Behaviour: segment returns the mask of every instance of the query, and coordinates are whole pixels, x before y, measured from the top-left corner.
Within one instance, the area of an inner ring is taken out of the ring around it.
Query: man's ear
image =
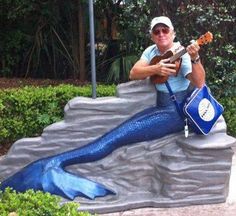
[[[150,31],[150,37],[151,41],[153,41],[154,42],[152,33]]]
[[[173,42],[176,36],[176,32],[174,30],[172,36],[173,40]]]
[[[151,40],[153,41],[152,35],[152,31],[150,29],[149,31],[149,35]]]

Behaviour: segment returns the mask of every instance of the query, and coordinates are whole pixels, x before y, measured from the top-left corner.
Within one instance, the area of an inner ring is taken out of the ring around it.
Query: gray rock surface
[[[199,216],[235,216],[236,208],[236,150],[234,147],[234,152],[233,161],[231,169],[231,172],[229,188],[229,194],[227,198],[226,202],[222,203],[197,205],[193,205],[181,207],[174,207],[170,208],[158,207],[159,208],[152,207],[148,207],[135,209],[131,209],[122,211],[114,212],[116,213],[98,214],[101,216]]]
[[[74,165],[66,168],[71,172],[81,174],[114,190],[117,194],[91,200],[77,197],[75,201],[81,204],[80,210],[87,210],[98,213],[114,212],[123,210],[150,206],[157,207],[172,207],[196,204],[216,203],[225,202],[227,196],[233,152],[231,148],[236,145],[235,139],[226,134],[226,125],[222,116],[209,136],[197,136],[191,133],[189,138],[184,138],[183,133],[173,134],[160,139],[149,142],[143,142],[120,148],[105,158],[96,162]],[[31,162],[40,158],[60,153],[83,146],[107,132],[143,109],[155,104],[156,98],[155,90],[148,80],[134,81],[122,84],[117,87],[117,97],[107,97],[94,99],[81,97],[77,97],[69,101],[65,108],[65,115],[64,120],[46,127],[40,137],[32,138],[26,138],[16,141],[9,152],[0,162],[0,181],[13,174]]]

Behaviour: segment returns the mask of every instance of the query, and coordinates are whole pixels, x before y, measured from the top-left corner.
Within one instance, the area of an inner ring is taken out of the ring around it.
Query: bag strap
[[[171,88],[171,87],[168,81],[166,81],[165,84],[169,92],[171,100],[173,101],[180,116],[183,118],[183,112],[182,114],[181,109],[179,103],[178,104],[177,99]]]
[[[185,124],[184,131],[186,139],[187,138],[189,134],[188,123],[187,119],[184,115],[182,111],[181,113],[181,109],[179,103],[178,104],[177,99],[171,88],[169,83],[168,82],[167,80],[165,83],[165,84],[169,92],[170,96],[170,97],[174,103],[179,114],[182,118],[184,120]]]

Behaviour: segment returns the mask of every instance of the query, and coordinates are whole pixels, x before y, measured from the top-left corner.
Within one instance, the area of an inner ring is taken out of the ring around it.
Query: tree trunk
[[[75,8],[76,6],[76,10],[72,10],[71,19],[71,45],[72,49],[73,63],[73,69],[72,67],[73,73],[73,78],[76,79],[78,78],[79,74],[79,45],[78,30],[77,9],[77,1],[75,1],[74,3],[73,1]]]
[[[78,17],[79,35],[79,63],[80,79],[82,82],[85,81],[86,77],[85,60],[85,37],[84,14],[84,10],[82,2],[79,0],[78,1]]]

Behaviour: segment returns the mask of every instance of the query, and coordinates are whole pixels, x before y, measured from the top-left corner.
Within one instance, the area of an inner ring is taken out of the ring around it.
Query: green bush
[[[91,97],[92,95],[91,85],[80,87],[69,85],[60,85],[55,87],[50,86],[48,87],[25,87],[21,89],[15,89],[0,91],[0,144],[8,143],[12,143],[14,141],[23,137],[28,137],[37,136],[41,134],[43,129],[47,126],[62,119],[63,119],[64,107],[69,100],[77,96]],[[113,85],[108,86],[104,85],[97,85],[97,95],[98,97],[115,95],[115,86]]]
[[[223,114],[224,117],[227,124],[227,130],[229,134],[235,137],[236,137],[236,97],[225,97],[218,100],[223,104],[225,110]]]
[[[61,198],[60,197],[39,191],[34,192],[33,190],[29,190],[24,193],[17,193],[13,189],[7,188],[4,192],[0,191],[0,216],[7,216],[11,215],[18,216],[64,216],[68,215],[69,216],[89,216],[90,214],[86,212],[78,212],[79,203],[71,202],[60,205]]]

